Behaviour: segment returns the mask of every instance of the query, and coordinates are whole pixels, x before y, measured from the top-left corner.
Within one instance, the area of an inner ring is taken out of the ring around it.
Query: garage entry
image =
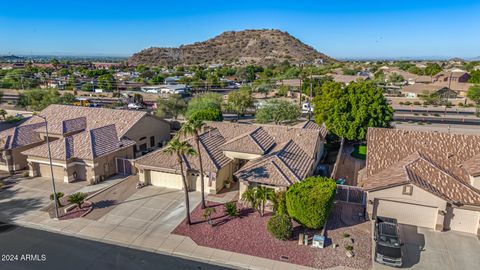
[[[155,171],[150,171],[150,184],[154,186],[164,187],[168,188],[177,189],[182,189],[183,187],[182,179],[181,175],[177,174],[173,174]]]
[[[438,211],[436,207],[432,207],[408,203],[385,200],[376,200],[376,216],[382,216],[389,217],[397,219],[398,223],[407,224],[421,227],[425,227],[434,229],[435,227]]]
[[[479,226],[480,212],[476,211],[464,210],[466,209],[453,208],[453,216],[450,222],[450,229],[452,230],[476,234]]]
[[[38,172],[39,176],[44,177],[50,178],[51,176],[50,164],[38,164],[38,168],[39,168]],[[63,183],[64,179],[65,171],[63,167],[59,166],[53,166],[53,169],[54,179],[58,181],[62,181]]]

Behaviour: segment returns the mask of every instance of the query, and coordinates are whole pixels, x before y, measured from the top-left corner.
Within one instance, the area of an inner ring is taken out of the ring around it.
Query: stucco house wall
[[[132,140],[136,142],[137,151],[141,145],[146,144],[146,149],[151,147],[151,140],[152,135],[155,139],[155,146],[159,146],[158,145],[168,141],[170,138],[170,124],[165,121],[149,115],[146,115],[135,124],[129,131],[125,133],[125,136]]]
[[[403,187],[406,185],[398,186],[375,191],[371,191],[367,192],[367,201],[368,201],[366,209],[369,217],[373,217],[375,211],[374,207],[375,203],[371,204],[376,200],[380,200],[385,199],[385,200],[415,204],[428,206],[435,207],[439,210],[445,211],[447,205],[446,201],[418,187],[414,185],[409,185],[413,187],[412,195],[403,195]],[[444,216],[437,214],[436,229],[440,230],[443,229],[444,220]]]

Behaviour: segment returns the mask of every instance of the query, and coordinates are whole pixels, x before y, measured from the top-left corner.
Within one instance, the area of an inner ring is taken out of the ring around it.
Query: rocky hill
[[[243,31],[231,31],[225,32],[209,40],[187,45],[183,45],[177,48],[164,48],[154,47],[143,50],[131,56],[128,61],[132,64],[138,65],[140,64],[150,66],[165,66],[203,64],[250,64],[267,65],[273,63],[277,63],[287,60],[293,64],[331,62],[335,60],[321,53],[287,33],[277,30],[245,30]]]

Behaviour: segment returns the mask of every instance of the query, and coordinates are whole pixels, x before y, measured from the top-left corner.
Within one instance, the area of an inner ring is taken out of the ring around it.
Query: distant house
[[[140,155],[145,150],[163,145],[170,137],[170,124],[163,120],[158,119],[144,112],[59,105],[51,105],[38,114],[47,119],[53,166],[54,179],[68,182],[84,180],[93,183],[117,173],[132,173],[132,169],[128,160]],[[8,171],[15,171],[28,167],[31,176],[37,176],[50,177],[50,169],[46,141],[45,121],[40,117],[34,116],[17,127],[2,131],[0,135],[2,158],[0,165],[0,169]]]
[[[343,83],[343,84],[347,85],[351,83],[351,82],[355,82],[359,80],[365,81],[370,79],[370,78],[367,74],[366,76],[354,75],[345,75],[333,74],[328,75],[331,76],[335,82]]]
[[[446,86],[444,85],[429,84],[415,83],[416,84],[404,86],[401,90],[401,93],[405,95],[405,97],[410,98],[417,98],[422,95],[427,94],[437,93],[440,97],[445,98],[457,98],[458,94],[457,92],[452,90]]]
[[[323,143],[327,132],[325,128],[319,126],[312,122],[305,122],[298,126],[292,127],[275,125],[239,124],[224,122],[209,122],[200,136],[200,148],[205,176],[205,188],[207,193],[218,193],[224,186],[226,181],[239,182],[239,187],[240,194],[250,186],[262,185],[278,190],[283,190],[290,185],[300,181],[313,173],[323,154]],[[157,150],[136,160],[135,165],[139,171],[140,181],[157,186],[179,189],[183,189],[178,163],[175,157],[166,153],[162,150]],[[188,157],[183,157],[185,164],[188,184],[191,190],[199,190],[200,183],[198,157]],[[191,145],[195,146],[194,138],[185,138]]]
[[[147,93],[152,93],[156,94],[160,93],[175,94],[182,94],[187,93],[188,89],[187,85],[183,84],[164,84],[164,85],[144,86],[141,87],[141,90]]]
[[[164,79],[164,83],[168,85],[169,84],[177,84],[179,81],[181,77],[179,76],[175,76],[171,77],[168,77]]]
[[[448,230],[460,231],[473,234],[480,234],[479,226],[480,216],[480,136],[431,132],[422,132],[393,129],[369,128],[367,134],[367,158],[365,171],[361,180],[364,189],[367,193],[367,212],[369,217],[384,216],[395,218],[401,223],[443,231]]]
[[[432,82],[435,83],[467,83],[470,77],[470,76],[467,72],[461,71],[444,71],[444,72],[437,73],[439,74],[433,76]]]

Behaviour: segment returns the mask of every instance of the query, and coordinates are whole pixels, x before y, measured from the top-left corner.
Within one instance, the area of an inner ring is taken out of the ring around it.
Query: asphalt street
[[[154,269],[217,270],[230,269],[223,267],[184,259],[176,257],[147,252],[114,245],[38,230],[10,225],[0,223],[0,270],[44,270],[61,269],[78,270],[83,269],[121,270],[125,269],[142,270]]]

